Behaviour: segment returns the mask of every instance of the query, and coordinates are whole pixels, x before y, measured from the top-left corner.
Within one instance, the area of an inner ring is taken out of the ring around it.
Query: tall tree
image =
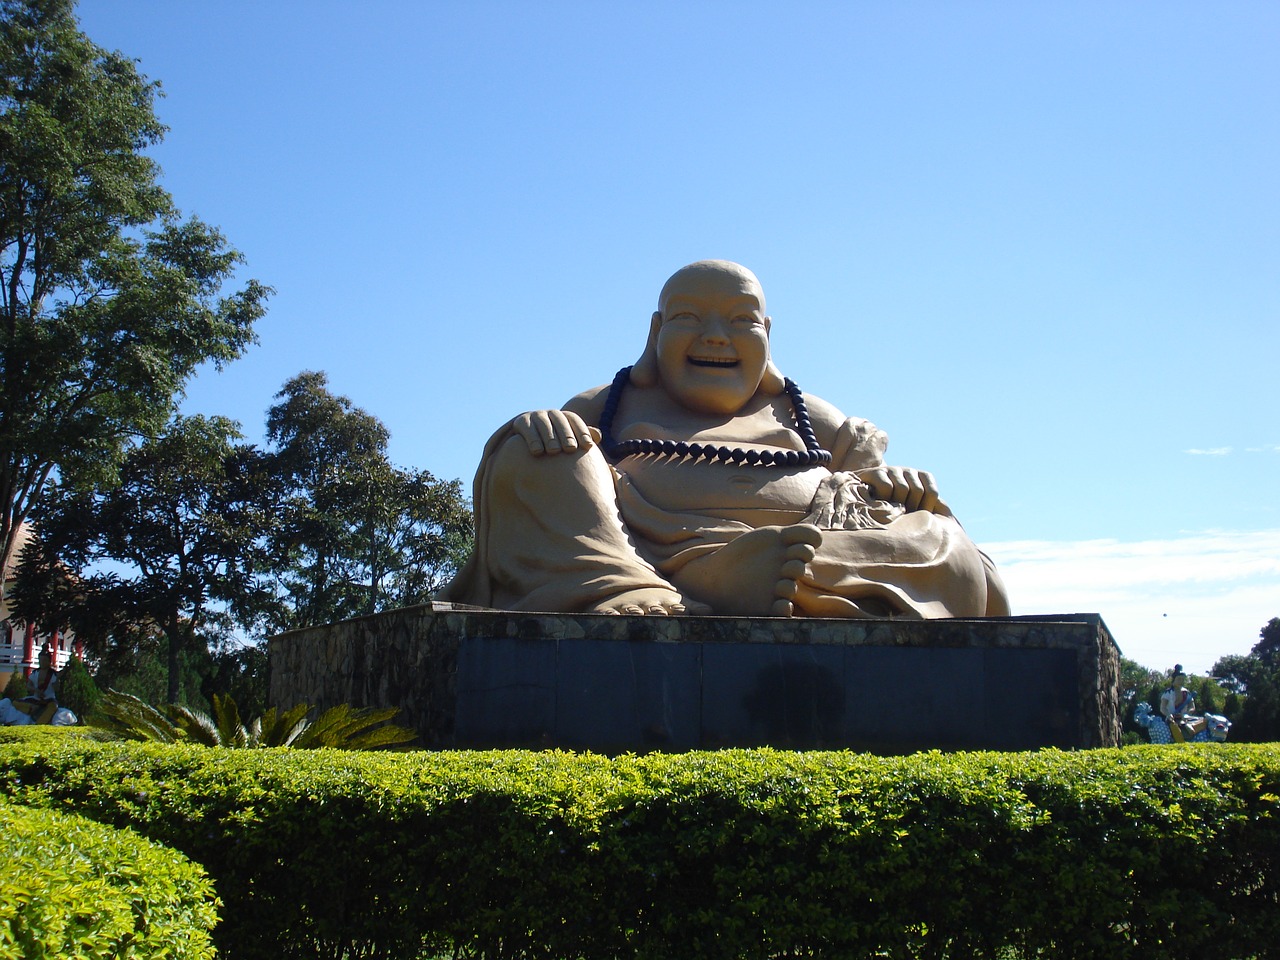
[[[238,356],[253,340],[253,326],[270,291],[254,280],[226,297],[219,293],[242,259],[217,230],[194,218],[183,220],[158,181],[158,166],[143,153],[166,132],[153,110],[160,86],[141,75],[131,60],[97,46],[77,28],[73,0],[0,0],[0,566],[13,551],[16,534],[52,478],[77,489],[113,479],[130,444],[163,428],[187,379],[202,362],[221,364]]]
[[[425,470],[400,470],[380,500],[385,505],[380,529],[375,528],[383,558],[371,572],[371,604],[379,609],[406,606],[427,602],[444,586],[470,554],[473,543],[473,518],[459,480],[442,481]]]
[[[458,481],[440,481],[428,472],[396,468],[387,457],[388,430],[376,417],[353,405],[349,398],[331,393],[324,372],[305,371],[284,384],[267,416],[267,433],[285,497],[274,544],[281,601],[275,626],[284,629],[329,622],[429,599],[470,549],[471,515]]]
[[[1271,618],[1268,623],[1261,628],[1258,642],[1251,650],[1253,655],[1269,663],[1280,661],[1280,618]]]
[[[222,418],[178,417],[161,436],[132,450],[121,465],[118,485],[84,492],[64,484],[53,487],[35,511],[41,534],[38,545],[24,549],[14,601],[19,615],[61,627],[40,612],[60,610],[58,618],[85,635],[94,636],[151,623],[167,640],[168,700],[177,702],[183,655],[208,652],[208,633],[257,622],[271,591],[264,581],[270,561],[266,546],[274,511],[274,483],[257,450],[239,442],[235,425]]]
[[[1212,671],[1230,691],[1243,695],[1243,703],[1232,731],[1233,738],[1249,741],[1280,741],[1280,618],[1273,618],[1260,629],[1259,641],[1247,656],[1233,655],[1219,658]]]

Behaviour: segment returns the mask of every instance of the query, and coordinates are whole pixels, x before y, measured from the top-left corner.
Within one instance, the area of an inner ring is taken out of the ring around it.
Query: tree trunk
[[[170,622],[166,631],[168,639],[168,681],[167,702],[177,704],[180,688],[180,661],[179,656],[183,641],[183,635],[179,625],[176,620]]]

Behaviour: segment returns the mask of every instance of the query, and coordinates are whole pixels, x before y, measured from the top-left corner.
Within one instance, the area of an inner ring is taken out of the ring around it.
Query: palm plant
[[[162,712],[136,697],[109,689],[102,697],[96,709],[86,721],[90,728],[90,735],[97,740],[141,740],[165,743],[176,743],[182,735]]]
[[[287,747],[297,749],[318,749],[369,750],[404,746],[416,739],[415,731],[389,723],[399,711],[395,708],[355,708],[344,703],[323,712],[313,721],[308,719],[313,706],[302,703],[282,712],[273,707],[245,726],[233,697],[214,694],[211,714],[176,704],[165,705],[163,712],[130,695],[111,690],[104,694],[98,709],[88,720],[95,738],[102,740],[141,740],[166,743],[184,742],[229,748]]]

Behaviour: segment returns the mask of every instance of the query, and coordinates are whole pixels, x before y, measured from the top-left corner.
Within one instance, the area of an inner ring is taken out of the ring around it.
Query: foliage
[[[282,630],[337,621],[390,608],[425,602],[441,587],[470,550],[471,518],[458,482],[437,480],[427,471],[398,469],[387,459],[388,430],[377,418],[330,391],[325,373],[306,371],[286,382],[267,415],[267,433],[276,473],[286,492],[280,525],[274,530],[273,551],[281,561],[276,575],[280,601],[273,625]]]
[[[1232,655],[1220,658],[1214,666],[1213,671],[1227,689],[1241,695],[1242,703],[1232,731],[1233,738],[1248,742],[1280,741],[1280,618],[1273,618],[1260,629],[1258,641],[1247,656]]]
[[[1160,685],[1165,679],[1161,672],[1143,666],[1132,660],[1122,657],[1121,662],[1119,688],[1122,719],[1122,735],[1127,738],[1126,742],[1148,742],[1146,734],[1134,721],[1134,712],[1139,702],[1149,701],[1154,690],[1157,698]],[[1154,706],[1158,708],[1158,698]]]
[[[22,670],[19,669],[10,674],[4,690],[0,696],[14,700],[18,700],[30,695],[31,691],[29,682],[23,675]]]
[[[1229,695],[1213,677],[1196,676],[1189,678],[1188,685],[1195,697],[1196,705],[1196,712],[1200,714],[1206,713],[1223,714],[1225,709],[1225,698]]]
[[[69,957],[192,960],[214,957],[210,933],[217,920],[214,888],[203,871],[180,854],[148,842],[127,830],[108,827],[83,818],[47,810],[29,809],[0,801],[0,833],[6,840],[5,882],[0,885],[0,960],[52,960]]]
[[[90,718],[98,739],[151,741],[163,743],[188,742],[213,747],[238,748],[290,747],[300,749],[372,750],[406,745],[417,739],[414,731],[388,723],[398,712],[397,708],[373,709],[339,705],[322,712],[314,721],[307,718],[313,708],[305,703],[282,712],[273,707],[246,726],[234,698],[213,694],[211,714],[172,703],[159,710],[133,696],[109,690],[102,698],[99,711]]]
[[[1280,741],[1280,663],[1269,663],[1259,656],[1223,656],[1214,666],[1214,671],[1244,693],[1242,705],[1232,730],[1232,738],[1247,742]]]
[[[174,400],[196,368],[208,361],[220,365],[237,357],[254,341],[253,326],[270,291],[254,280],[227,296],[219,295],[242,259],[215,229],[194,218],[183,220],[158,181],[159,167],[143,152],[160,141],[165,131],[153,109],[160,87],[139,74],[132,60],[94,45],[78,28],[71,0],[3,0],[0,4],[0,566],[10,558],[19,527],[39,501],[50,478],[75,491],[113,480],[122,458],[137,436],[157,433],[170,416]]]
[[[313,722],[303,728],[291,742],[280,744],[302,749],[331,748],[353,750],[371,750],[406,745],[416,740],[416,734],[409,729],[386,723],[398,714],[397,708],[354,708],[343,703],[325,711]],[[263,730],[270,728],[265,716],[262,722]]]
[[[262,583],[269,561],[264,535],[272,516],[272,481],[254,448],[236,442],[239,434],[230,420],[198,417],[176,417],[163,434],[129,452],[121,466],[118,486],[81,491],[63,484],[53,488],[34,513],[42,535],[23,551],[13,603],[20,617],[41,620],[47,628],[61,627],[66,620],[81,639],[98,641],[127,624],[153,624],[167,638],[167,700],[178,702],[183,652],[208,649],[199,639],[204,630],[254,621],[268,593]]]
[[[101,693],[81,658],[73,656],[59,672],[57,690],[59,705],[67,708],[76,713],[78,717],[84,717],[95,709],[101,697]]]
[[[1261,629],[1259,642],[1252,648],[1251,654],[1266,662],[1272,664],[1280,662],[1280,618],[1271,618],[1267,624]]]
[[[96,643],[97,661],[94,678],[100,690],[113,689],[136,696],[148,702],[163,702],[167,699],[168,683],[167,639],[153,623],[116,623],[104,642]],[[179,694],[176,702],[207,710],[209,704],[203,690],[214,669],[212,652],[198,642],[193,648],[181,651],[179,662]]]
[[[89,737],[88,727],[82,726],[58,726],[35,724],[20,726],[0,726],[0,742],[25,742],[29,741],[50,742]]]
[[[91,733],[96,739],[111,740],[135,740],[165,743],[175,743],[184,735],[165,713],[136,697],[108,689],[102,697],[97,711],[88,717],[87,721],[93,729]]]
[[[1280,931],[1280,747],[1238,745],[1019,754],[923,754],[907,757],[758,751],[607,757],[546,752],[372,753],[207,750],[193,747],[63,740],[0,745],[0,788],[22,802],[74,809],[109,824],[126,824],[204,864],[227,903],[216,937],[227,957],[404,957],[452,951],[459,957],[619,958],[918,957],[1204,958],[1272,957]]]
[[[268,697],[269,667],[265,644],[215,643],[210,645],[210,662],[200,687],[205,698],[211,705],[214,695],[229,696],[237,703],[242,711],[249,715],[260,715],[266,708]],[[187,704],[199,708],[198,704]]]

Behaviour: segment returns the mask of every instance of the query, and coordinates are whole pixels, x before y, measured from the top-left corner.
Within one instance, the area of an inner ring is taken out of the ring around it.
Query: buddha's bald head
[[[735,283],[752,292],[757,299],[762,313],[767,313],[763,289],[756,275],[749,269],[732,261],[722,260],[704,260],[686,265],[675,272],[665,283],[658,297],[658,312],[664,313],[669,298],[672,294],[689,288],[703,286],[710,282],[722,282]]]

